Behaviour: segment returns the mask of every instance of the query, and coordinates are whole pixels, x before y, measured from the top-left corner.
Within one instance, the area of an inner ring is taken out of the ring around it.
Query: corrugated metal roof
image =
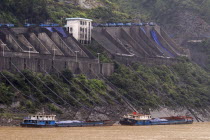
[[[93,21],[92,19],[80,18],[66,18],[66,20],[80,20]]]

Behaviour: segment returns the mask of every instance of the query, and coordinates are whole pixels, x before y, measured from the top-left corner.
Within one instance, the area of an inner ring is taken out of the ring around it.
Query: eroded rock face
[[[86,9],[90,9],[95,8],[100,6],[104,6],[102,2],[100,2],[97,0],[61,0],[59,1],[65,2],[69,4],[79,5],[80,7]]]
[[[16,119],[5,117],[0,117],[0,126],[19,126],[22,121],[21,119]]]
[[[208,36],[210,36],[210,25],[198,15],[196,13],[189,11],[185,10],[181,10],[172,15],[170,20],[166,21],[169,23],[166,23],[163,25],[167,31],[167,32],[171,33],[174,38],[175,40],[176,38],[176,43],[182,44],[186,39],[193,38],[204,38]],[[175,23],[177,24],[174,24]]]
[[[90,9],[95,8],[99,6],[103,6],[104,5],[100,2],[96,0],[77,0],[77,4],[81,6],[81,8],[88,9]]]
[[[153,118],[162,117],[179,116],[189,116],[193,117],[195,122],[210,121],[209,117],[210,113],[209,109],[195,109],[197,110],[193,109],[188,109],[184,107],[176,108],[172,108],[174,109],[167,107],[160,107],[159,109],[155,110],[151,110],[150,113],[151,114]]]
[[[189,10],[183,10],[185,9],[182,10],[178,10],[177,12],[170,15],[170,18],[168,18],[164,21],[160,21],[163,23],[161,23],[164,28],[167,32],[175,41],[178,44],[185,48],[188,48],[191,56],[191,60],[196,63],[200,66],[206,69],[209,62],[208,61],[208,54],[205,53],[207,52],[202,52],[200,47],[197,47],[203,43],[201,42],[189,42],[195,40],[195,41],[204,40],[210,37],[210,26],[201,16],[194,12]]]

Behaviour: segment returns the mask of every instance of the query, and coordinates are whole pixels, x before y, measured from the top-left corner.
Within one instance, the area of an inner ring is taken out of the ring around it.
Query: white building
[[[39,114],[37,115],[30,115],[23,120],[55,120],[56,115],[45,115]]]
[[[92,25],[92,21],[91,19],[79,18],[66,18],[67,22],[66,27],[68,32],[73,35],[73,37],[81,43],[84,44],[89,44],[91,41],[91,35]]]

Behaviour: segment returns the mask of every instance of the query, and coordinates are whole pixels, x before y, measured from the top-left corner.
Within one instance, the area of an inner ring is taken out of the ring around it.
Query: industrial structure
[[[96,75],[101,74],[107,76],[111,75],[114,71],[114,67],[113,63],[100,63],[99,56],[94,56],[83,44],[89,44],[93,46],[96,44],[105,50],[108,57],[122,63],[126,64],[136,62],[144,64],[170,64],[178,62],[177,57],[184,56],[191,58],[188,51],[177,45],[160,26],[153,24],[134,24],[130,23],[124,24],[123,23],[117,24],[106,24],[112,26],[99,26],[92,28],[92,19],[76,18],[67,18],[67,23],[65,28],[57,26],[57,24],[42,25],[38,27],[30,27],[30,23],[27,27],[0,27],[0,71],[5,70],[14,71],[28,69],[37,72],[43,72],[60,71],[65,69],[69,69],[76,74],[83,73],[89,75],[94,74]]]
[[[36,27],[28,28],[20,27],[18,28],[0,28],[0,71],[4,70],[13,71],[17,71],[27,69],[37,72],[58,72],[67,69],[71,70],[73,73],[78,74],[83,73],[88,75],[95,74],[102,74],[107,76],[113,73],[114,67],[112,63],[100,63],[97,57],[91,54],[88,49],[79,43],[72,35],[65,31],[63,27]]]
[[[90,44],[91,42],[91,35],[92,25],[92,21],[91,19],[79,18],[66,18],[67,22],[66,26],[64,26],[68,29],[67,30],[71,35],[72,33],[72,36],[82,44]]]

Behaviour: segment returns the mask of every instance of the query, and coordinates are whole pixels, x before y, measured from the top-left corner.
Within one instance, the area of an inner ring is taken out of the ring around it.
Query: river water
[[[193,123],[195,124],[181,125],[167,125],[157,126],[159,125],[153,126],[118,126],[96,127],[79,127],[57,128],[32,128],[10,127],[0,127],[0,140],[210,140],[210,123]]]

